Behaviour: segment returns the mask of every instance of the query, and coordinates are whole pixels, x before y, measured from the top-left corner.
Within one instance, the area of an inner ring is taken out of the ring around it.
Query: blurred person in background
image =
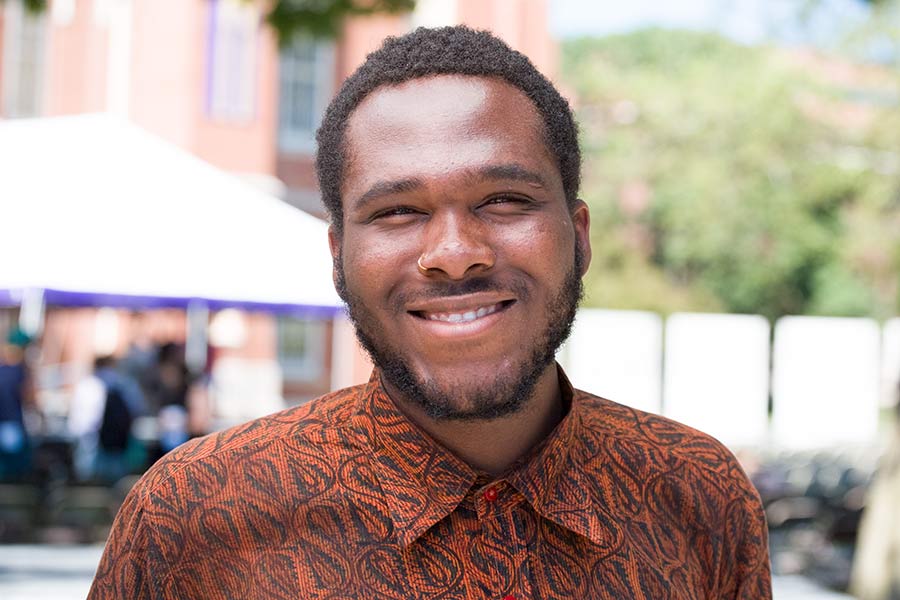
[[[143,395],[136,380],[116,369],[116,360],[110,356],[95,358],[93,370],[79,381],[75,388],[69,410],[68,423],[69,432],[76,439],[74,465],[78,480],[97,480],[113,483],[128,473],[140,461],[131,430],[135,418],[146,414],[146,407]]]
[[[153,404],[157,409],[158,434],[161,449],[163,453],[170,451],[189,439],[187,411],[191,379],[185,359],[183,346],[171,342],[162,345],[158,350],[156,366],[148,388]]]
[[[900,387],[897,388],[897,400],[889,433],[889,442],[868,493],[859,534],[851,579],[851,591],[858,600],[900,600]]]
[[[178,406],[182,408],[186,406],[189,383],[189,372],[185,359],[183,346],[169,341],[158,348],[156,355],[155,366],[152,371],[151,378],[148,382],[148,394],[150,398],[150,403],[157,411],[167,406]]]
[[[10,332],[0,350],[0,480],[18,478],[27,473],[30,467],[30,445],[24,421],[24,408],[33,398],[31,381],[25,359],[25,349],[30,339],[17,328]]]
[[[118,369],[138,383],[143,393],[148,414],[154,415],[159,411],[159,406],[155,404],[156,399],[152,389],[158,378],[157,367],[160,349],[151,336],[150,331],[149,319],[145,313],[136,310],[131,316],[131,332],[129,346],[125,354],[118,362]]]

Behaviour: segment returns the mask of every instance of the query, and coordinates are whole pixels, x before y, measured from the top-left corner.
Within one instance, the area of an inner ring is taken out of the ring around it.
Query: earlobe
[[[591,260],[592,253],[591,249],[590,232],[590,213],[588,205],[582,200],[578,199],[575,204],[572,217],[576,238],[576,242],[581,248],[583,260],[581,277],[587,273]]]

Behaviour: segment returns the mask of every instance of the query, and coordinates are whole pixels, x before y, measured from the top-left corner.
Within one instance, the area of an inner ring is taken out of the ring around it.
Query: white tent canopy
[[[214,308],[233,306],[283,312],[332,314],[340,305],[331,280],[331,262],[324,223],[124,121],[101,115],[76,116],[0,122],[0,303],[16,303],[39,289],[48,304],[129,306],[137,308],[184,305],[199,300]]]

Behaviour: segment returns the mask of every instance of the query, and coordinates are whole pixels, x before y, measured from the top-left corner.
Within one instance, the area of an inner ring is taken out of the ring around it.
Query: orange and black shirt
[[[368,384],[338,391],[310,403],[184,444],[155,465],[132,490],[116,519],[88,599],[415,599],[720,599],[763,600],[771,598],[766,524],[758,495],[733,456],[717,441],[686,426],[572,389],[561,375],[569,412],[544,443],[509,473],[493,479],[473,470],[401,415],[374,375]]]

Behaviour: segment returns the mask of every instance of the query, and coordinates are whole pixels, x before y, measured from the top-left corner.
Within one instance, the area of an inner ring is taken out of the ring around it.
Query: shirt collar
[[[399,411],[382,386],[377,368],[372,374],[361,398],[358,414],[363,420],[373,452],[373,464],[380,483],[387,497],[395,532],[401,545],[407,547],[433,525],[451,513],[461,502],[477,478],[477,473],[465,463],[439,444]]]
[[[438,443],[399,411],[382,386],[379,372],[376,368],[364,390],[356,416],[362,421],[372,448],[374,469],[389,503],[395,533],[402,548],[410,545],[432,526],[456,509],[479,478],[479,473]],[[500,479],[505,479],[520,492],[538,513],[561,526],[603,545],[612,541],[596,507],[579,458],[585,454],[577,450],[583,440],[583,404],[562,370],[557,368],[563,401],[569,405],[568,413],[545,441]]]

